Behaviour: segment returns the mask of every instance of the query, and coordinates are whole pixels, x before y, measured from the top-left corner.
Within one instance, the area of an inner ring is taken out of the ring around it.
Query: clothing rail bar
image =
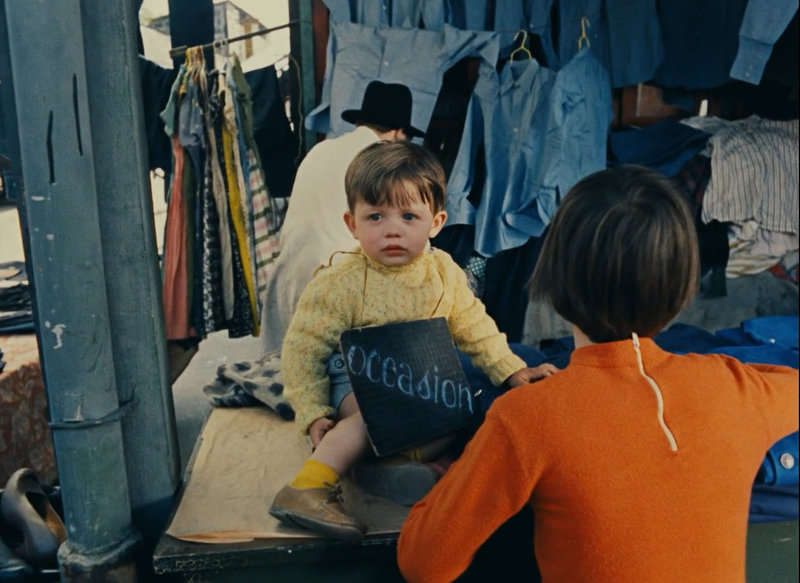
[[[284,24],[271,28],[267,28],[251,32],[238,36],[227,39],[222,39],[201,45],[195,46],[203,49],[223,46],[228,43],[244,40],[257,36],[264,35],[299,23],[299,20],[293,20]],[[190,47],[184,45],[170,49],[169,54],[171,58],[178,57],[185,54]]]

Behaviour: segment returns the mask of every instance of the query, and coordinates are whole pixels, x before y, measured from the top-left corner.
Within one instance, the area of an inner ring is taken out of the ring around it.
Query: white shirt
[[[318,266],[327,263],[335,251],[352,249],[356,244],[342,217],[347,209],[344,180],[347,167],[358,152],[379,139],[376,133],[368,127],[360,126],[351,132],[320,142],[310,150],[298,168],[285,219],[280,232],[281,250],[267,283],[262,313],[261,332],[266,351],[279,350],[285,333],[300,296]]]

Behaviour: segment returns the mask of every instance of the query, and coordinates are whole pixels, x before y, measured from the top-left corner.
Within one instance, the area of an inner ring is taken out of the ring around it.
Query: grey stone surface
[[[798,286],[788,281],[779,278],[768,271],[757,274],[726,280],[727,296],[715,298],[705,298],[700,295],[676,317],[674,321],[694,325],[713,332],[719,329],[739,326],[742,321],[750,318],[773,315],[798,315]]]

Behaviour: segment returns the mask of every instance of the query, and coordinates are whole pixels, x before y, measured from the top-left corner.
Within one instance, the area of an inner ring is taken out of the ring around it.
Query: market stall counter
[[[194,582],[231,582],[242,583],[268,580],[279,582],[371,582],[390,583],[402,580],[395,561],[397,536],[409,509],[363,493],[348,479],[343,479],[344,503],[347,509],[369,525],[369,532],[362,542],[356,545],[320,538],[306,531],[285,526],[269,515],[268,509],[273,496],[308,456],[309,444],[296,430],[293,423],[285,421],[268,408],[213,408],[203,428],[186,471],[183,487],[169,525],[154,550],[153,563],[156,573]],[[798,581],[798,520],[752,523],[748,534],[747,583],[786,583]],[[495,572],[494,581],[520,581],[520,573]],[[461,581],[481,580],[469,572]]]

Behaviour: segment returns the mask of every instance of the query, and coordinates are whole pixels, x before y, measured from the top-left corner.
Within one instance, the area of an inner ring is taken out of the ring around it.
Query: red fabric
[[[184,152],[179,142],[179,138],[176,134],[172,138],[174,169],[166,220],[163,265],[163,294],[162,299],[164,311],[166,338],[171,340],[187,338],[193,336],[189,320],[187,258],[190,251],[187,247],[187,226],[186,211],[182,192],[183,182]]]
[[[772,274],[778,277],[792,282],[798,285],[798,264],[796,264],[790,268],[787,269],[783,264],[779,263],[774,266],[768,269]]]

